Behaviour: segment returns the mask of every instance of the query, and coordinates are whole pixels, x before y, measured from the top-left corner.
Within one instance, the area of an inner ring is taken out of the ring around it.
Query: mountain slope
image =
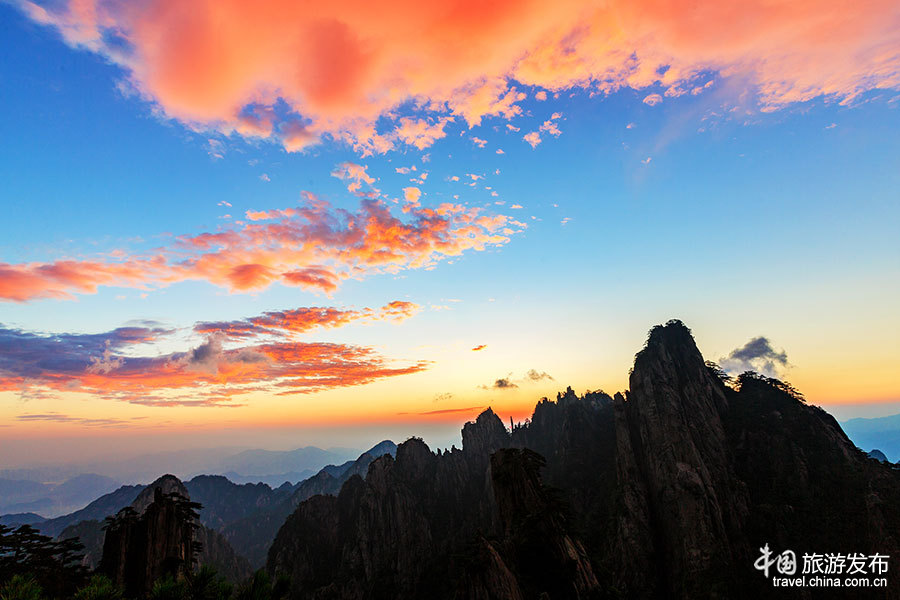
[[[336,495],[347,480],[354,475],[364,475],[372,461],[383,455],[394,455],[397,447],[392,441],[383,441],[353,461],[349,461],[337,466],[327,465],[314,476],[294,486],[284,486],[277,490],[289,492],[288,496],[273,502],[252,514],[227,524],[222,530],[224,537],[248,559],[255,569],[264,566],[269,549],[280,527],[300,503],[313,496],[321,494]]]

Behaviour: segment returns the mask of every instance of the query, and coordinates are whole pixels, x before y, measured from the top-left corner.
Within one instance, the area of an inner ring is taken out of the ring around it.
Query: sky
[[[750,369],[787,380],[840,419],[900,413],[900,6],[894,0],[747,2],[624,0],[597,2],[350,1],[339,3],[76,0],[41,3],[0,2],[0,208],[0,467],[109,454],[220,445],[284,449],[308,445],[357,447],[418,434],[435,447],[458,443],[460,426],[489,405],[505,419],[526,419],[538,399],[564,389],[626,391],[631,363],[651,326],[679,317],[692,329],[704,356],[734,374]]]

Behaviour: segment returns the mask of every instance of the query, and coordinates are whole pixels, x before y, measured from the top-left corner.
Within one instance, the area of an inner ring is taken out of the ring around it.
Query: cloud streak
[[[194,327],[195,332],[205,334],[219,333],[233,339],[246,338],[272,334],[303,333],[319,328],[336,328],[355,321],[368,322],[388,320],[398,322],[406,319],[421,311],[421,306],[412,302],[394,301],[378,309],[365,308],[360,310],[329,307],[304,307],[296,309],[279,311],[270,311],[258,316],[241,320],[197,323]]]
[[[465,412],[479,411],[483,409],[483,406],[479,406],[475,407],[453,408],[410,413],[411,412],[398,412],[397,415],[425,415],[423,416],[434,415],[451,414]]]
[[[522,115],[523,86],[537,87],[536,97],[574,88],[607,94],[626,87],[642,91],[650,103],[704,90],[710,74],[741,81],[767,110],[824,95],[847,103],[869,89],[900,88],[900,9],[894,0],[871,0],[862,6],[841,0],[747,1],[741,2],[632,0],[547,2],[502,0],[488,4],[451,0],[424,3],[402,0],[374,3],[361,0],[322,4],[315,9],[293,1],[183,3],[179,1],[65,0],[46,7],[24,0],[17,3],[32,20],[55,28],[68,44],[94,51],[122,68],[128,88],[153,103],[160,112],[193,128],[277,140],[289,151],[301,151],[325,137],[345,141],[364,154],[385,152],[402,144],[424,149],[445,135],[446,124],[455,120],[474,126],[491,117],[510,119]],[[413,109],[411,115],[400,116],[402,108]]]
[[[78,417],[57,413],[44,413],[42,414],[28,414],[18,415],[14,417],[16,421],[29,423],[40,422],[52,423],[75,424],[88,427],[111,428],[119,428],[133,426],[136,422],[140,422],[141,418],[122,419],[112,418],[88,418]]]

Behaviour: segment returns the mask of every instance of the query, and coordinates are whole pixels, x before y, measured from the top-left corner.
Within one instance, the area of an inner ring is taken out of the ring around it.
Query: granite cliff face
[[[571,390],[538,404],[531,420],[507,430],[490,409],[463,428],[463,449],[434,453],[420,440],[414,438],[398,447],[396,458],[382,457],[369,464],[367,477],[350,477],[337,496],[314,496],[299,504],[279,532],[268,556],[268,570],[290,575],[296,598],[756,598],[773,596],[772,582],[752,566],[764,543],[780,550],[900,555],[900,473],[856,449],[830,415],[805,403],[789,385],[747,373],[729,385],[702,357],[688,329],[678,321],[652,329],[646,347],[636,356],[628,393],[613,398],[599,391],[578,397]],[[816,590],[816,597],[853,598],[853,590]],[[885,591],[886,597],[900,597],[900,577]],[[790,597],[811,597],[795,590]]]

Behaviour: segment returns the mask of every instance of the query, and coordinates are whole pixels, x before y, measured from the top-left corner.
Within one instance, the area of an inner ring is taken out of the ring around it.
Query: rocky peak
[[[580,399],[571,387],[567,386],[565,393],[557,393],[557,403],[564,406],[569,403],[572,403],[580,401]]]
[[[160,478],[141,492],[131,507],[127,507],[109,520],[104,542],[100,570],[124,589],[129,597],[142,596],[162,576],[183,574],[193,568],[198,547],[194,543],[198,505],[189,501],[186,490],[180,480],[170,474]]]
[[[648,396],[659,392],[671,399],[674,394],[680,394],[686,403],[685,410],[692,412],[691,418],[713,418],[713,412],[719,413],[725,409],[724,391],[711,375],[690,331],[681,321],[671,320],[664,325],[655,326],[650,332],[646,345],[636,356],[630,379],[631,392],[646,391]]]
[[[623,560],[657,572],[653,556],[668,556],[660,585],[671,590],[699,591],[700,587],[714,579],[714,574],[733,559],[733,543],[738,539],[735,524],[746,514],[747,500],[731,469],[725,430],[721,416],[727,408],[724,388],[710,373],[687,327],[678,320],[652,328],[645,348],[637,354],[626,401],[620,394],[616,396],[615,406],[618,472],[626,500],[626,518],[622,520],[619,538]]]
[[[143,514],[150,505],[156,500],[158,491],[163,496],[175,493],[189,500],[190,495],[187,489],[180,479],[171,474],[167,474],[160,477],[141,491],[137,498],[132,502],[131,507],[138,515]]]
[[[395,455],[398,447],[392,440],[384,440],[367,451],[366,453],[371,455],[373,458],[377,458],[386,454]]]
[[[890,462],[886,456],[883,452],[878,449],[874,449],[867,453],[867,457],[877,460],[881,462]]]
[[[425,442],[420,438],[413,437],[408,440],[397,447],[396,456],[396,466],[408,477],[415,480],[420,479],[428,472],[433,462],[435,457]]]
[[[488,456],[492,452],[498,449],[509,445],[510,440],[509,433],[498,416],[489,408],[488,408],[477,417],[475,421],[466,423],[462,430],[463,451],[469,454]]]

